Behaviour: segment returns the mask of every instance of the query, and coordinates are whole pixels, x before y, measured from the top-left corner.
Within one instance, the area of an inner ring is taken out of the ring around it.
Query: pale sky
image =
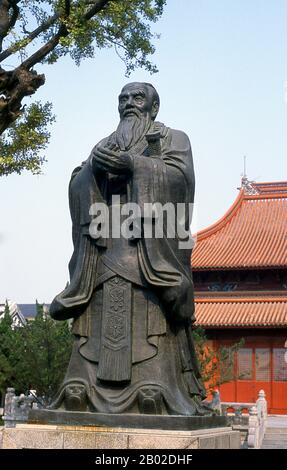
[[[243,168],[243,156],[247,155],[247,173],[249,178],[261,182],[287,179],[287,27],[287,0],[275,0],[267,2],[260,0],[169,0],[163,17],[153,28],[162,36],[156,43],[157,51],[153,58],[160,72],[152,76],[138,69],[127,80],[124,66],[113,50],[98,52],[94,60],[84,61],[79,68],[68,58],[52,66],[37,67],[46,74],[46,83],[34,97],[39,100],[52,101],[57,120],[51,128],[52,138],[46,153],[48,162],[43,166],[43,176],[25,174],[0,178],[0,303],[7,298],[20,303],[33,303],[36,298],[41,302],[50,303],[54,296],[64,288],[68,279],[67,265],[72,253],[71,230],[67,193],[69,178],[74,167],[87,158],[94,144],[112,132],[118,123],[117,98],[122,86],[129,81],[150,81],[157,89],[161,98],[161,108],[157,118],[168,126],[183,130],[189,135],[193,150],[196,175],[196,217],[193,227],[199,230],[214,222],[224,214],[236,198]]]

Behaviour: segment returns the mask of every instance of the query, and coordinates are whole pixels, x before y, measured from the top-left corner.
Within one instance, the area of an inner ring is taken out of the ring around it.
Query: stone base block
[[[53,425],[18,424],[15,428],[4,428],[2,432],[2,448],[5,449],[220,449],[236,449],[240,448],[240,433],[227,427],[190,431],[143,429],[94,427]]]
[[[89,426],[109,428],[115,428],[117,427],[124,428],[172,430],[181,430],[190,431],[202,429],[208,429],[228,426],[226,416],[211,415],[207,416],[160,415],[144,414],[108,414],[93,412],[84,412],[41,409],[33,409],[29,411],[28,420],[28,424],[34,424],[80,426]]]

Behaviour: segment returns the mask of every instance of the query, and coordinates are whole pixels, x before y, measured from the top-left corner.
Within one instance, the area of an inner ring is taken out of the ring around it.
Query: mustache
[[[135,114],[138,118],[141,118],[141,112],[136,108],[130,108],[126,109],[123,113],[123,118],[127,116],[127,115],[131,113]]]

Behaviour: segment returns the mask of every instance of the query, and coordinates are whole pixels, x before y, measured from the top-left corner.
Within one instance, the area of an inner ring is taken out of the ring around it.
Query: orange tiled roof
[[[198,233],[192,257],[192,266],[194,270],[242,269],[259,268],[269,268],[273,267],[280,268],[287,268],[287,182],[265,183],[248,183],[241,188],[237,198],[227,213],[216,223]]]
[[[219,296],[213,297],[200,297],[195,299],[196,313],[196,324],[205,328],[252,327],[283,327],[287,328],[287,295],[269,296],[254,296],[247,294],[246,296],[236,297]]]

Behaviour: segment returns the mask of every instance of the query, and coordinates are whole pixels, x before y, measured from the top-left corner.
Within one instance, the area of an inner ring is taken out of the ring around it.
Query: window
[[[255,380],[258,381],[264,381],[269,382],[270,380],[270,349],[268,348],[256,348],[255,351],[255,365],[256,375]]]
[[[287,381],[287,350],[283,348],[274,348],[273,351],[273,380],[276,381]]]
[[[242,348],[240,349],[239,349],[237,354],[238,358],[238,379],[241,380],[252,380],[252,349],[250,348]]]

